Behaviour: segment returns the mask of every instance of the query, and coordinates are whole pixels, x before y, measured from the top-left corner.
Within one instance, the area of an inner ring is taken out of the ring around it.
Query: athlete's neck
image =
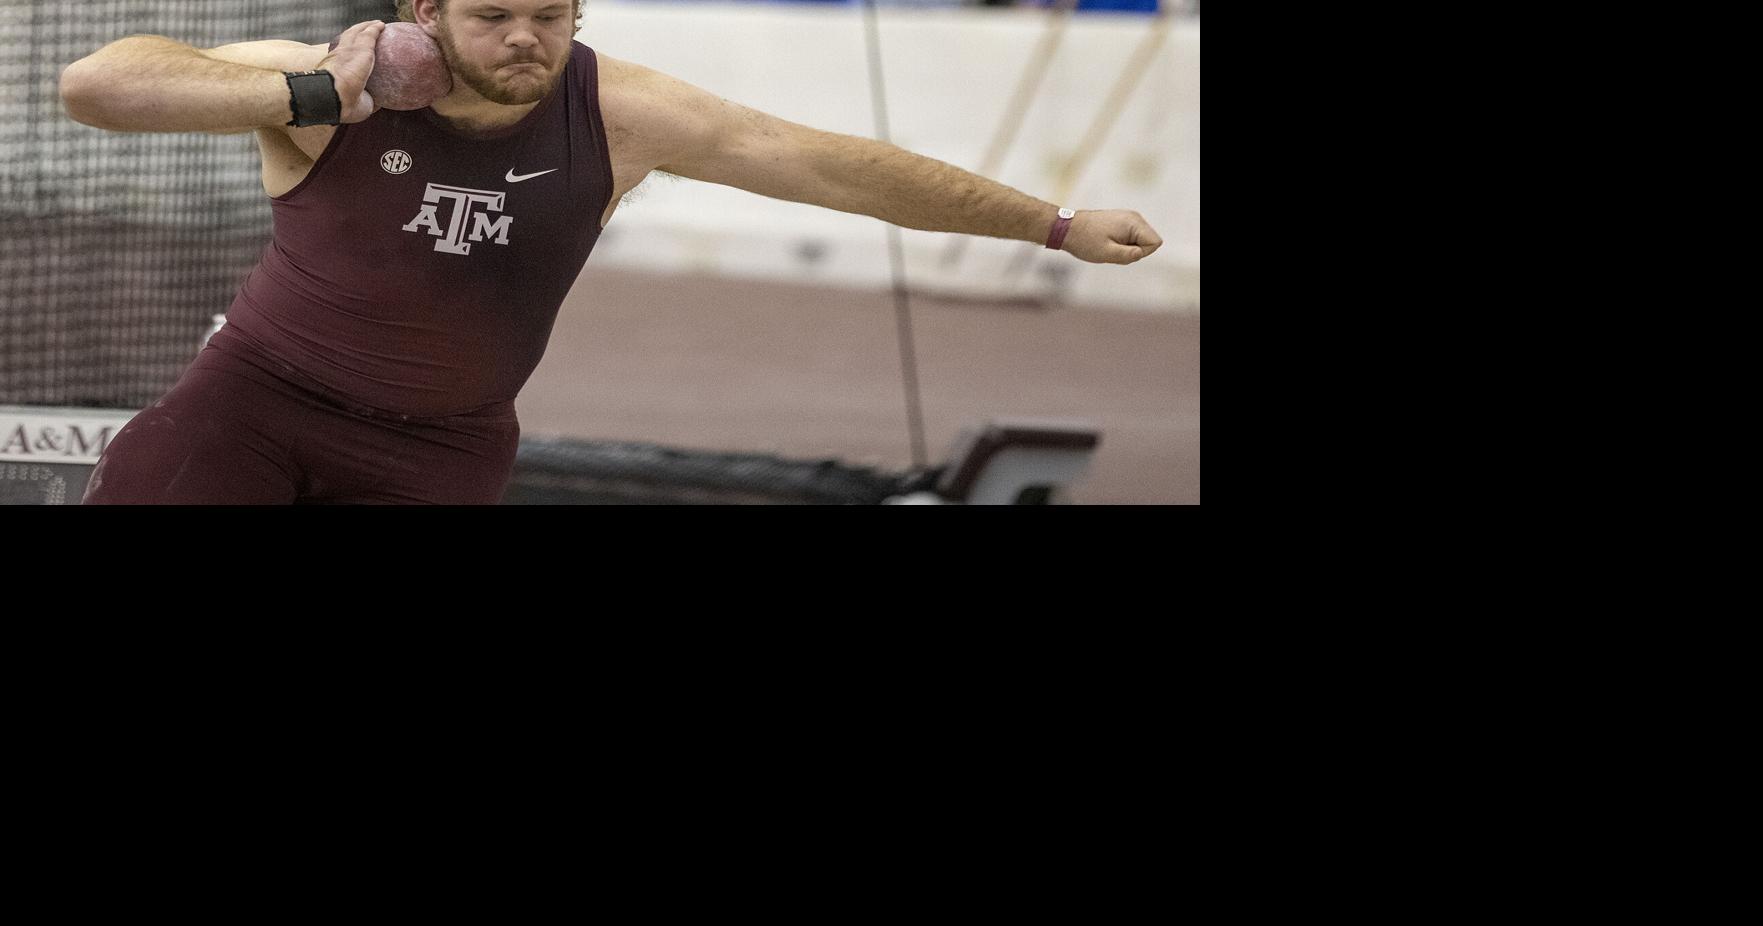
[[[469,90],[462,94],[458,90],[433,104],[432,108],[435,113],[455,128],[470,132],[491,132],[513,125],[530,113],[542,100],[531,103],[515,105],[505,105],[492,102]]]

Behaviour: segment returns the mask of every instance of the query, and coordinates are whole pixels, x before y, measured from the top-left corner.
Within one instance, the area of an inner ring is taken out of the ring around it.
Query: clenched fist
[[[1162,239],[1138,212],[1127,210],[1090,210],[1077,212],[1069,227],[1061,249],[1083,260],[1094,263],[1131,264],[1155,252],[1162,245]]]
[[[379,37],[385,26],[383,22],[375,20],[357,24],[340,34],[331,44],[331,52],[315,67],[330,73],[341,104],[340,122],[345,123],[357,123],[366,119],[376,111],[377,107],[372,97],[366,90],[366,84],[374,69],[376,48]]]

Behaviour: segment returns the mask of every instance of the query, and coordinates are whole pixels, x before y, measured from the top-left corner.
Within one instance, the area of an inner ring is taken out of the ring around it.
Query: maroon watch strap
[[[1061,209],[1060,214],[1053,224],[1045,247],[1054,250],[1060,250],[1069,228],[1074,214],[1067,215],[1071,210]]]

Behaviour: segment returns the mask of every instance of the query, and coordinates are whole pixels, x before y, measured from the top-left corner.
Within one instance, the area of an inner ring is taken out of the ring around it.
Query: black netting
[[[270,216],[253,135],[118,134],[79,125],[67,117],[58,96],[61,69],[111,41],[132,34],[158,34],[202,48],[262,38],[322,42],[358,20],[394,18],[392,0],[299,3],[220,0],[80,0],[0,0],[0,403],[140,408],[165,391],[192,358],[213,314],[223,312],[269,238]]]

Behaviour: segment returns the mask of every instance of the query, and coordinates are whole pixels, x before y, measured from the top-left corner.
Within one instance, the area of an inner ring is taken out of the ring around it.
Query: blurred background
[[[875,19],[890,141],[1066,206],[1139,210],[1166,240],[1158,254],[1130,267],[1092,265],[1024,243],[911,231],[900,233],[929,462],[943,458],[962,430],[1001,416],[1083,420],[1103,433],[1090,475],[1070,492],[1072,502],[1199,503],[1199,3],[1162,0],[1063,0],[1050,4],[877,0]],[[527,435],[831,460],[893,472],[912,465],[886,224],[656,173],[625,199],[564,306],[548,354],[517,403]],[[178,0],[0,1],[0,405],[140,409],[173,383],[268,241],[270,222],[251,136],[108,134],[67,120],[55,90],[60,69],[117,37],[151,32],[203,47],[272,37],[318,43],[364,18],[395,19],[390,0],[307,4]],[[662,70],[718,95],[816,128],[873,138],[878,134],[864,5],[850,0],[588,0],[580,40],[600,52]]]

